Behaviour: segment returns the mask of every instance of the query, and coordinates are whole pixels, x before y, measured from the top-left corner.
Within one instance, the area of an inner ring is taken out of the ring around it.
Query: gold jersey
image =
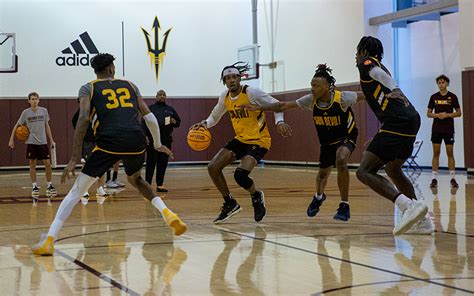
[[[247,93],[247,86],[245,85],[237,98],[233,100],[231,99],[230,92],[228,92],[224,100],[225,107],[229,114],[236,136],[234,138],[245,144],[258,145],[263,148],[269,149],[271,145],[271,139],[267,124],[265,113],[262,111],[254,111],[246,110],[240,106],[251,103]]]

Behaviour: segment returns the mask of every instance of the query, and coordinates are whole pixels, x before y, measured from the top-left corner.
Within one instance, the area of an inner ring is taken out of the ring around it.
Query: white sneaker
[[[96,192],[96,196],[108,196],[108,194],[101,185],[100,187],[98,187]]]
[[[112,181],[119,187],[125,187],[126,185],[118,180],[114,180],[116,181]]]
[[[81,197],[81,202],[83,205],[87,205],[89,200],[89,198],[87,197]]]
[[[412,227],[404,234],[411,234],[426,235],[430,235],[435,232],[434,231],[434,225],[430,217],[426,217],[420,220],[419,220],[412,225]]]
[[[82,197],[86,198],[90,198],[88,197],[90,196],[88,192],[85,192]]]
[[[115,181],[110,180],[106,182],[105,186],[108,188],[117,188],[120,186],[114,182]]]
[[[428,211],[428,207],[423,203],[416,202],[412,202],[412,203],[408,205],[407,209],[403,212],[398,224],[394,226],[393,235],[399,235],[405,233],[409,228],[419,220],[423,219]]]

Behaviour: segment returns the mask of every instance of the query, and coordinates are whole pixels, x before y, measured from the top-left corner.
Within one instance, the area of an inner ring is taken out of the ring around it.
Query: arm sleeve
[[[206,124],[207,128],[210,128],[216,125],[220,120],[225,113],[226,112],[226,108],[224,103],[224,99],[227,92],[227,91],[221,94],[219,98],[217,103],[206,120]]]
[[[373,79],[379,82],[384,86],[388,88],[392,91],[393,89],[398,88],[398,86],[395,80],[381,68],[379,67],[373,67],[369,72],[369,76]]]
[[[260,105],[266,105],[270,104],[279,103],[279,101],[266,93],[259,89],[258,88],[248,87],[247,92],[249,96],[250,102],[253,104]],[[283,122],[284,120],[283,112],[278,112],[280,113],[275,112],[274,114],[275,120],[275,125],[279,122]]]
[[[298,107],[312,111],[313,105],[313,101],[314,99],[312,94],[308,94],[296,100],[296,105],[297,103]]]
[[[154,148],[157,149],[161,147],[162,146],[160,138],[160,129],[157,120],[155,116],[152,112],[149,113],[143,116],[143,118],[153,138],[154,144]]]
[[[87,97],[92,97],[91,91],[92,93],[92,87],[91,83],[88,83],[84,85],[79,89],[78,96],[79,98],[89,96]]]
[[[342,91],[341,94],[341,106],[344,111],[347,111],[347,109],[357,103],[357,94],[356,92],[348,91]]]

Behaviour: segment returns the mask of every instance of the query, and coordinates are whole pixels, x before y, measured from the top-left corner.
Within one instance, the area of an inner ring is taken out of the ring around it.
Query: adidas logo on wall
[[[76,39],[75,41],[71,42],[70,47],[65,48],[60,52],[64,55],[56,58],[56,64],[59,66],[90,66],[90,54],[94,55],[99,53],[98,50],[87,31],[79,35],[80,39]]]

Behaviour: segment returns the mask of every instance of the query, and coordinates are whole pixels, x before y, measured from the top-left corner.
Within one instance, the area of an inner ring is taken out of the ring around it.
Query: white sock
[[[395,204],[401,211],[405,211],[409,204],[411,204],[413,201],[409,198],[406,196],[402,194],[401,194],[396,198],[395,203]]]
[[[37,187],[37,182],[33,182],[32,185],[33,189],[35,187]]]
[[[438,175],[438,171],[432,171],[432,177],[433,179],[437,179]]]
[[[70,190],[66,196],[61,203],[59,207],[53,222],[50,227],[48,232],[48,236],[51,236],[56,239],[64,223],[69,217],[74,207],[79,201],[82,196],[97,179],[89,176],[81,172]]]
[[[454,171],[449,171],[449,172],[451,179],[454,179],[455,177],[455,171],[453,170]]]
[[[47,183],[48,188],[50,186],[52,186],[52,182],[50,181],[48,182]]]
[[[323,196],[324,195],[315,193],[315,195],[314,195],[318,201],[322,200]]]
[[[342,201],[341,199],[341,203],[344,203],[349,204],[349,202],[347,201]]]
[[[166,207],[167,208],[165,204],[160,197],[157,196],[153,198],[151,202],[155,208],[156,208],[161,212],[159,213],[163,213],[163,211]]]

